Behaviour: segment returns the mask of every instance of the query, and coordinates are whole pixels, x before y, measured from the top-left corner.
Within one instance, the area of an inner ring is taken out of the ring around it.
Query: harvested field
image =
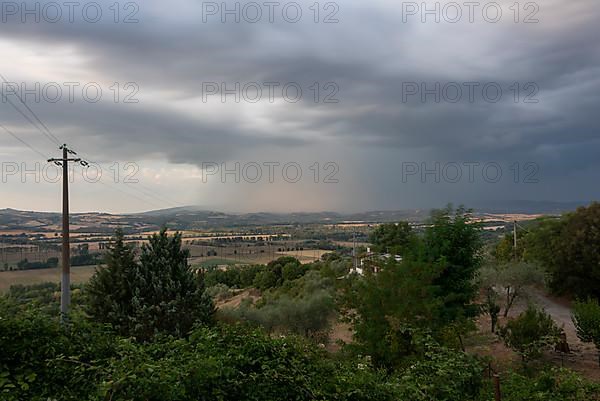
[[[11,285],[21,284],[24,285],[37,284],[47,282],[60,282],[60,269],[54,268],[52,269],[40,269],[32,270],[12,271],[0,272],[0,293],[3,293],[9,290]],[[90,277],[94,274],[95,266],[85,266],[81,267],[72,267],[71,272],[71,281],[74,283],[83,283],[88,281]]]

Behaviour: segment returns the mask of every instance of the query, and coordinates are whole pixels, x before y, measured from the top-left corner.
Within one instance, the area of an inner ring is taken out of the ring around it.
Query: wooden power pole
[[[76,155],[76,153],[68,148],[66,144],[59,147],[63,152],[62,159],[49,159],[48,162],[52,162],[58,166],[62,166],[63,172],[63,190],[62,231],[62,261],[61,266],[62,270],[61,277],[61,302],[60,307],[61,317],[61,321],[65,321],[69,312],[70,300],[70,240],[69,217],[69,196],[68,181],[69,183],[68,166],[68,162],[81,162],[80,158],[69,158],[69,154]]]
[[[518,221],[514,220],[513,225],[513,242],[514,252],[514,256],[515,262],[517,259],[517,222]]]

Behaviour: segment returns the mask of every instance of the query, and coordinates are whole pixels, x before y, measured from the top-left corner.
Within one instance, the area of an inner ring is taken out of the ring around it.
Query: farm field
[[[328,251],[319,249],[313,250],[305,250],[282,252],[234,254],[233,247],[225,252],[223,256],[212,256],[206,257],[192,256],[189,260],[190,265],[198,265],[203,266],[216,265],[253,264],[265,264],[273,260],[283,256],[291,256],[295,257],[302,263],[309,263],[319,259],[322,255]],[[11,285],[15,285],[20,284],[24,285],[35,284],[46,282],[60,282],[60,270],[55,268],[51,269],[40,269],[13,271],[4,271],[0,272],[0,293],[7,292]],[[82,283],[88,281],[94,272],[96,266],[84,266],[82,267],[72,267],[71,274],[71,279],[73,283]]]
[[[276,252],[277,257],[282,256],[291,256],[296,258],[302,263],[310,263],[320,259],[322,255],[331,251],[324,250],[318,249],[304,249],[306,250],[288,251],[280,252]]]
[[[4,293],[9,290],[11,285],[24,285],[37,284],[47,282],[60,282],[60,269],[54,268],[49,269],[42,269],[15,271],[10,271],[0,272],[0,293]],[[94,273],[95,269],[95,266],[84,266],[80,267],[71,267],[71,279],[72,283],[80,283],[87,282]]]

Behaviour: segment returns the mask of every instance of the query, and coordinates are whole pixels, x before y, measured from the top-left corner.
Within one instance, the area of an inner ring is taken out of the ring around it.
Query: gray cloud
[[[300,2],[305,13],[303,20],[293,25],[278,18],[277,23],[220,23],[216,16],[202,23],[201,3],[145,1],[139,5],[138,24],[114,24],[106,17],[99,23],[24,24],[12,21],[0,25],[1,41],[40,55],[40,59],[53,63],[66,47],[77,61],[72,80],[87,76],[102,82],[131,81],[138,83],[140,104],[114,104],[108,95],[95,105],[84,102],[31,105],[58,136],[92,152],[99,159],[159,159],[174,164],[199,165],[208,158],[218,161],[254,158],[267,160],[274,154],[309,161],[316,149],[327,149],[325,157],[343,160],[350,149],[364,156],[354,159],[364,177],[382,176],[373,192],[400,194],[404,188],[387,186],[398,166],[390,149],[408,153],[413,160],[460,160],[536,161],[545,170],[544,183],[550,187],[570,174],[581,172],[582,198],[593,195],[583,190],[590,173],[599,163],[600,58],[599,25],[600,11],[592,0],[541,2],[537,24],[515,24],[507,13],[500,23],[421,23],[416,16],[403,24],[400,4],[393,2],[339,2],[338,24],[314,24],[308,7],[314,2]],[[202,83],[296,82],[305,90],[301,102],[221,103],[216,96],[208,103],[201,103]],[[497,83],[503,90],[503,97],[496,104],[481,98],[480,91],[472,103],[465,93],[457,103],[433,101],[431,95],[423,103],[417,95],[404,99],[405,82],[433,84],[453,82]],[[58,67],[25,60],[6,60],[5,68],[21,76],[21,71],[9,62],[26,64],[22,75],[28,79],[48,80],[48,72]],[[2,103],[0,117],[39,146],[47,147],[15,112]],[[313,82],[338,84],[337,103],[314,103],[310,89]],[[523,103],[528,91],[521,87],[518,104],[514,102],[512,89],[515,82],[522,86],[533,81],[539,88],[538,103]],[[419,187],[422,201],[442,196],[435,189]],[[519,195],[522,188],[498,188],[499,193]],[[340,189],[338,199],[354,191],[354,184]],[[489,190],[474,186],[470,198]],[[506,13],[512,2],[500,1]],[[356,209],[379,207],[360,203]],[[553,191],[538,191],[546,196]]]

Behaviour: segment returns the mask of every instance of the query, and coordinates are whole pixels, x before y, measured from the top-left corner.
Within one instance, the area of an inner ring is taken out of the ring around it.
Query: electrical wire
[[[1,124],[0,123],[0,128],[4,129],[7,133],[14,137],[17,140],[26,146],[33,151],[42,156],[45,160],[49,159],[49,157],[28,143],[23,139],[19,137],[14,133],[3,125]]]
[[[62,143],[52,132],[48,127],[24,101],[20,95],[15,90],[15,94],[21,103],[31,114],[37,122],[35,122],[24,112],[16,105],[2,92],[2,98],[7,102],[33,126],[38,130],[49,140],[54,144],[60,147]],[[144,192],[142,189],[134,187],[129,187],[148,198],[153,198],[174,208],[173,203],[177,204],[177,203],[152,193],[150,189],[140,184],[141,188],[145,188],[149,192]],[[3,129],[20,142],[43,157],[47,160],[49,158],[42,153],[2,125],[0,125]],[[150,202],[139,197],[124,191],[115,186],[111,186],[100,180],[97,182],[114,189],[122,193],[147,203],[152,204],[156,207],[160,208],[165,207],[152,202]],[[99,165],[101,164],[92,161],[83,155],[81,156],[86,160],[81,162],[82,166],[88,167],[90,162]],[[10,84],[6,78],[0,72],[0,78],[8,85]],[[76,154],[76,153],[70,150],[70,153]],[[44,128],[43,131],[40,126]]]

